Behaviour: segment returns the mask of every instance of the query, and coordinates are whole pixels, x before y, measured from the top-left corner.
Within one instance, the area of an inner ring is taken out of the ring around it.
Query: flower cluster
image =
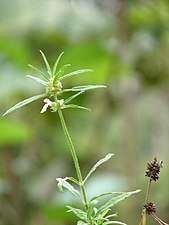
[[[152,162],[148,162],[147,164],[147,168],[145,176],[150,177],[151,181],[155,180],[153,181],[155,181],[159,179],[159,176],[160,170],[162,167],[163,161],[159,161],[158,163],[156,156]]]
[[[146,202],[148,203],[144,204],[144,208],[145,208],[147,213],[150,214],[154,212],[156,212],[156,207],[154,203],[152,202]]]
[[[88,108],[73,104],[69,104],[73,99],[77,97],[84,92],[93,89],[106,87],[102,85],[93,85],[77,86],[67,89],[63,89],[62,80],[63,80],[70,77],[75,75],[79,75],[88,72],[92,72],[92,70],[88,69],[77,70],[66,74],[64,74],[66,69],[71,65],[67,64],[58,69],[58,65],[61,58],[63,54],[63,52],[60,54],[55,63],[53,67],[54,68],[51,68],[46,57],[42,51],[40,51],[46,66],[47,72],[46,74],[41,71],[37,68],[29,64],[30,67],[42,76],[43,76],[43,79],[30,75],[26,75],[30,78],[45,86],[45,93],[31,97],[20,102],[12,107],[3,114],[3,116],[34,101],[41,98],[44,98],[44,102],[45,104],[42,109],[41,113],[47,112],[46,111],[48,107],[50,108],[52,112],[56,112],[57,110],[61,110],[67,108],[74,108],[90,110]],[[66,92],[75,93],[66,99],[61,98],[60,96]]]

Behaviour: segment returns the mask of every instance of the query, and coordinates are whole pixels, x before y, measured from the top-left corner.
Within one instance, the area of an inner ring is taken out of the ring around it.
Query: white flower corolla
[[[52,102],[47,98],[43,100],[45,101],[44,102],[45,104],[42,109],[40,113],[42,113],[46,112],[47,108],[52,105]]]

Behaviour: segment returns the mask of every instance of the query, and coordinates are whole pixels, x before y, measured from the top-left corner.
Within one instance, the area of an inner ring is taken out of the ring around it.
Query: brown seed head
[[[159,161],[158,163],[156,156],[152,162],[148,162],[147,165],[147,170],[145,176],[151,177],[150,178],[152,182],[154,180],[155,181],[159,179],[159,176],[160,170],[162,167],[163,161]]]
[[[145,204],[144,207],[145,208],[147,213],[150,214],[156,212],[156,207],[154,203],[153,202],[149,202]]]

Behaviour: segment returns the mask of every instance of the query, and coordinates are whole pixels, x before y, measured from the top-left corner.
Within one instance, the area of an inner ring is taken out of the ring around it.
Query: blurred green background
[[[95,173],[88,182],[86,187],[90,196],[105,191],[128,191],[140,188],[142,192],[121,203],[117,207],[113,208],[113,212],[118,212],[118,219],[129,224],[139,224],[139,221],[148,180],[145,176],[146,163],[156,157],[160,160],[164,160],[164,167],[161,172],[160,181],[152,185],[151,199],[157,206],[157,215],[169,223],[169,96],[169,0],[35,0],[0,0],[0,100],[1,104],[0,111],[1,115],[9,108],[18,102],[35,94],[43,93],[41,86],[25,76],[26,74],[37,75],[26,65],[29,63],[43,70],[45,69],[43,61],[39,53],[40,48],[47,56],[51,64],[62,51],[66,52],[60,64],[68,63],[72,65],[70,70],[91,68],[95,72],[68,79],[63,85],[67,87],[78,84],[102,84],[107,85],[107,89],[91,91],[77,98],[76,102],[92,109],[90,112],[75,110],[65,110],[64,114],[80,161],[84,176],[94,163],[109,152],[113,152],[115,156]],[[78,204],[66,191],[63,195],[57,190],[55,178],[75,175],[71,157],[60,124],[57,114],[51,113],[39,114],[44,102],[39,100],[7,116],[0,119],[0,225],[70,225],[76,224],[76,218],[70,213],[66,213],[65,204]],[[149,217],[148,224],[152,225],[156,223]]]

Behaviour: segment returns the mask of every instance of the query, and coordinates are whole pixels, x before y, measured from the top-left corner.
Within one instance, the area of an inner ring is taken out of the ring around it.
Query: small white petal
[[[51,106],[52,102],[47,98],[45,98],[44,100],[44,104],[45,103],[50,106]]]
[[[47,109],[49,105],[47,104],[45,104],[42,109],[40,113],[42,113],[46,112]]]

